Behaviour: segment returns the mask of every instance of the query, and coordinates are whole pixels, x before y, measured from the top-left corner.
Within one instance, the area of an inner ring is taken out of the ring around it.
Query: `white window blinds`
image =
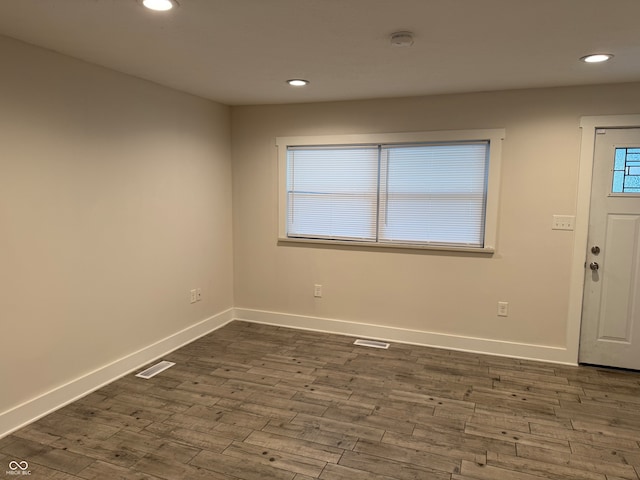
[[[307,146],[302,147],[290,146],[287,150],[287,237],[393,243],[483,247],[489,153],[489,141],[469,142],[387,145]]]
[[[378,181],[378,146],[346,146],[342,147],[289,147],[287,163],[287,235],[291,237],[372,241],[376,240]]]
[[[488,142],[439,145],[382,146],[381,154],[379,242],[410,242],[449,245],[482,246],[484,235],[484,220]]]

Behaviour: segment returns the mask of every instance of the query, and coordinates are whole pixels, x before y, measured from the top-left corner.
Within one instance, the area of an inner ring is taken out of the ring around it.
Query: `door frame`
[[[585,263],[587,256],[587,248],[593,165],[595,145],[596,129],[601,128],[640,128],[640,113],[631,115],[591,116],[582,116],[580,122],[580,127],[582,131],[579,164],[573,254],[570,279],[569,302],[566,339],[567,360],[576,365],[579,361],[580,334],[583,304],[583,293],[586,279],[585,272]]]

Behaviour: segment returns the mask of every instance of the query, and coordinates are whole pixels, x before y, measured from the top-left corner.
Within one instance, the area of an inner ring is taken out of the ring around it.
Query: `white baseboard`
[[[235,308],[235,319],[252,322],[327,333],[332,333],[377,340],[387,341],[476,353],[571,365],[577,365],[576,360],[566,348],[512,342],[423,331],[413,330],[332,319],[297,315],[248,309]]]
[[[0,438],[5,436],[68,404],[213,331],[234,320],[239,320],[327,333],[333,333],[357,337],[485,354],[572,365],[576,365],[576,360],[566,348],[527,344],[406,329],[332,319],[237,308],[224,311],[93,371],[0,414]]]
[[[54,411],[147,364],[225,325],[234,319],[234,309],[228,309],[152,344],[93,371],[0,414],[0,438]]]

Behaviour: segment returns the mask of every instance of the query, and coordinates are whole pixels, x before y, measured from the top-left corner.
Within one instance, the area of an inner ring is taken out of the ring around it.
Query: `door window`
[[[615,148],[613,176],[612,193],[640,193],[640,147],[632,148]]]

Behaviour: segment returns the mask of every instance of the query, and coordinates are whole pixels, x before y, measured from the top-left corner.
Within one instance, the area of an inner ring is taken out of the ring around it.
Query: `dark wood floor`
[[[130,375],[0,440],[0,464],[27,460],[33,479],[132,479],[361,480],[578,479],[601,480],[638,479],[640,471],[640,374],[587,367],[570,367],[396,344],[387,350],[353,346],[353,338],[239,322],[235,322],[165,357],[178,364],[148,381]]]

